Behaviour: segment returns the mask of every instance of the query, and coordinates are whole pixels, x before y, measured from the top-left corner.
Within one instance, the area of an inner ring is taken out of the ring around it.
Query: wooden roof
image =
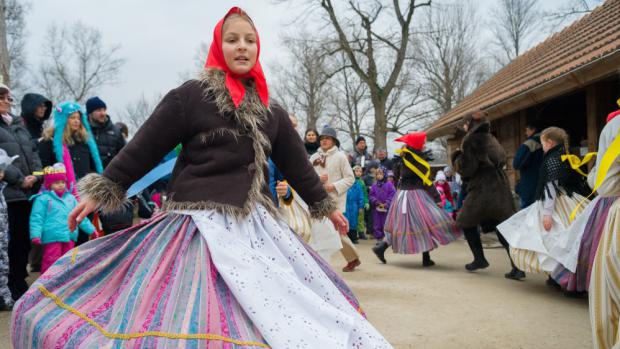
[[[593,11],[560,32],[551,36],[543,42],[518,57],[484,83],[476,90],[461,101],[457,106],[441,117],[427,130],[430,139],[451,133],[455,124],[468,114],[476,110],[494,108],[521,95],[535,90],[560,77],[572,78],[577,86],[582,86],[585,82],[570,73],[605,59],[612,55],[620,57],[620,0],[608,0]],[[532,96],[530,105],[536,104],[537,99]],[[612,70],[619,71],[620,67],[614,63]],[[519,108],[527,107],[525,103],[520,103]],[[589,74],[583,77],[587,80]],[[553,97],[547,94],[545,98]]]

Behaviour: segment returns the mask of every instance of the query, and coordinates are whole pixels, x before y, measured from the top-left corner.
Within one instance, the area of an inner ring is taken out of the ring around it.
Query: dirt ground
[[[465,241],[458,241],[431,254],[437,265],[430,268],[422,268],[420,255],[408,256],[387,254],[388,265],[381,265],[370,250],[374,242],[364,241],[359,246],[363,265],[353,273],[343,273],[346,280],[358,297],[370,320],[396,349],[448,349],[525,348],[529,349],[542,348],[551,349],[592,348],[587,299],[570,299],[544,285],[546,277],[542,275],[529,275],[524,281],[518,282],[505,279],[502,275],[510,268],[505,253],[502,249],[489,249],[485,251],[492,266],[480,273],[467,273],[462,266],[471,260],[471,256]],[[0,349],[9,348],[9,325],[10,313],[3,311],[0,315]],[[340,269],[344,263],[340,256],[335,256],[331,263]]]

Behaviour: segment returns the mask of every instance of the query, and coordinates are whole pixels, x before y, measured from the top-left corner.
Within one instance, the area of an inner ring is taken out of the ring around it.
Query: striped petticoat
[[[250,348],[392,348],[365,319],[354,296],[341,279],[285,225],[272,217],[267,210],[260,206],[247,217],[237,218],[213,211],[191,211],[161,214],[149,221],[119,233],[89,242],[60,258],[30,289],[17,303],[12,314],[12,340],[15,348],[108,348],[112,347],[151,348],[212,348],[219,349]]]
[[[510,245],[510,254],[515,265],[523,271],[533,273],[551,273],[560,266],[559,262],[550,255],[549,250],[566,231],[570,225],[570,216],[572,212],[585,198],[577,193],[572,196],[560,195],[555,199],[554,211],[552,215],[553,225],[550,231],[546,231],[543,226],[543,204],[541,200],[518,212],[507,220],[496,227],[504,237]],[[590,200],[584,200],[584,205],[588,204]],[[583,205],[579,211],[583,211]]]
[[[584,211],[580,217],[588,222],[584,226],[580,225],[576,220],[570,228],[582,229],[581,238],[578,247],[578,257],[575,272],[573,272],[561,264],[550,276],[565,290],[581,292],[587,291],[590,283],[590,277],[594,260],[604,226],[611,208],[617,198],[615,197],[602,197],[591,203],[595,205],[591,213],[587,217]]]
[[[589,287],[589,305],[594,347],[598,349],[608,349],[620,347],[620,328],[619,324],[620,304],[620,198],[617,198],[613,204],[605,221],[597,252],[594,260]]]
[[[435,203],[425,190],[398,190],[388,212],[384,230],[386,234],[386,241],[391,245],[394,252],[404,254],[416,254],[432,250],[441,245],[446,245],[462,236],[462,230],[456,227],[456,223],[450,216]]]

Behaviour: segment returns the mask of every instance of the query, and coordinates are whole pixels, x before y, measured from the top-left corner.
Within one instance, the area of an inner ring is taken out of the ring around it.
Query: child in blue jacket
[[[365,204],[364,197],[365,197],[363,185],[363,182],[359,180],[356,180],[353,185],[349,188],[347,192],[346,209],[345,215],[349,223],[349,230],[348,235],[352,242],[356,244],[358,243],[358,220],[360,213],[364,208]]]
[[[66,170],[63,164],[58,163],[51,167],[44,168],[44,187],[41,193],[35,195],[30,199],[34,201],[30,219],[30,237],[33,244],[42,245],[42,259],[41,270],[42,274],[60,257],[73,248],[78,235],[78,231],[69,231],[68,218],[70,211],[79,204],[76,199],[67,188]],[[89,220],[85,219],[78,227],[89,235],[95,233],[95,228]]]

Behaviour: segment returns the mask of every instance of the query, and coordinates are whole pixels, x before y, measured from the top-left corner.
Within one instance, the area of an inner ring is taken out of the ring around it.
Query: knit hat
[[[366,141],[364,137],[362,136],[358,136],[355,141],[355,145],[357,145],[359,142],[364,141],[364,142]]]
[[[325,137],[331,137],[335,142],[337,147],[340,147],[340,143],[337,137],[337,133],[336,130],[327,125],[323,128],[323,129],[319,137],[319,140]]]
[[[363,170],[363,169],[360,165],[356,165],[352,167],[353,172],[354,171],[358,169]]]
[[[19,157],[18,155],[11,157],[10,158],[4,149],[0,149],[0,171],[3,171],[9,165],[17,158]]]
[[[426,132],[413,132],[395,139],[395,141],[404,143],[408,146],[416,150],[422,150],[426,141]]]
[[[94,111],[98,109],[103,108],[107,109],[106,103],[102,101],[99,97],[95,96],[87,100],[86,105],[86,109],[87,115],[89,115]]]
[[[11,92],[10,88],[6,85],[2,83],[0,83],[0,95],[5,94],[10,94]]]
[[[395,175],[393,171],[389,170],[387,172],[387,177],[395,177]]]
[[[447,179],[447,178],[445,174],[443,171],[438,171],[435,178],[435,181],[444,181],[444,183]]]
[[[65,165],[61,163],[57,163],[52,166],[47,166],[49,167],[44,168],[43,172],[44,180],[44,188],[47,190],[51,190],[51,185],[58,181],[67,181],[67,177]]]

